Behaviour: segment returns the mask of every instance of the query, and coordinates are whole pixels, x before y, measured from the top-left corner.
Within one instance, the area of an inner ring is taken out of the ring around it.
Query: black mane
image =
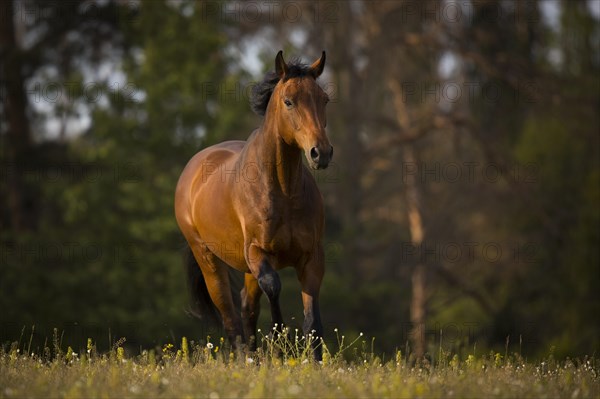
[[[268,103],[275,87],[281,78],[277,75],[275,71],[269,71],[264,77],[262,82],[256,84],[252,89],[250,100],[251,109],[257,114],[261,116],[265,115]],[[297,77],[311,76],[310,71],[310,66],[299,61],[299,59],[294,59],[287,63],[288,70],[284,80]]]

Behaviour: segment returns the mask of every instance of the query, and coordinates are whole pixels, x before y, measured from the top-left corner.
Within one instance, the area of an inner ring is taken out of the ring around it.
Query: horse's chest
[[[293,236],[292,227],[288,220],[288,215],[281,212],[269,212],[264,216],[261,231],[261,240],[263,242],[265,249],[271,252],[285,250],[290,244]]]
[[[304,220],[299,219],[293,212],[287,211],[281,212],[272,212],[264,219],[261,237],[263,242],[263,248],[267,251],[273,253],[287,253],[301,250],[308,234],[306,225]]]

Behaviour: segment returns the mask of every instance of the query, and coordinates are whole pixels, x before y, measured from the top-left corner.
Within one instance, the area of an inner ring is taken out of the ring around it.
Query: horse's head
[[[295,146],[303,150],[310,166],[314,169],[322,169],[327,167],[333,155],[333,150],[326,133],[326,105],[329,100],[328,96],[316,81],[323,71],[325,64],[325,51],[319,59],[309,66],[305,66],[293,64],[287,65],[280,50],[275,59],[276,73],[279,78],[269,102],[269,116],[275,118],[281,138],[289,145]]]

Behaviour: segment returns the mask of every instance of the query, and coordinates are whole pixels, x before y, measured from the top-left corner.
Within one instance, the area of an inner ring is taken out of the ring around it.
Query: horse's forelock
[[[256,84],[252,89],[250,100],[250,104],[253,111],[260,116],[264,116],[271,96],[280,78],[274,71],[269,71],[264,77],[262,82]],[[301,62],[297,57],[287,63],[288,70],[284,78],[286,80],[293,78],[300,77],[309,76],[311,72],[310,70],[310,66]]]

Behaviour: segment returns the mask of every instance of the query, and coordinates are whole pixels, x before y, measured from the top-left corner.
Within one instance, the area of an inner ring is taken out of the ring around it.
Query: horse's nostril
[[[313,161],[317,162],[319,158],[319,154],[320,156],[318,149],[315,147],[313,147],[310,151],[310,155]]]
[[[330,156],[330,160],[331,160],[333,156],[334,150],[333,146],[331,146]]]

